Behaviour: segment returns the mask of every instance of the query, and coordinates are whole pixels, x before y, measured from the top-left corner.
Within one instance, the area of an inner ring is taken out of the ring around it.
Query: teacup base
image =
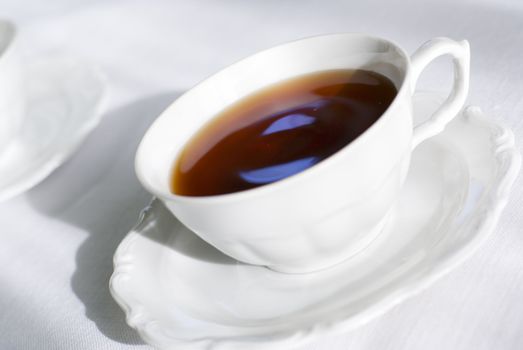
[[[363,252],[373,244],[383,231],[392,216],[392,210],[389,210],[385,216],[370,230],[361,235],[362,239],[356,244],[350,245],[346,250],[342,250],[338,253],[331,256],[327,259],[323,259],[320,263],[316,262],[310,265],[303,265],[298,269],[290,268],[287,266],[266,266],[267,268],[276,272],[288,274],[302,274],[313,273],[331,268],[352,258]]]

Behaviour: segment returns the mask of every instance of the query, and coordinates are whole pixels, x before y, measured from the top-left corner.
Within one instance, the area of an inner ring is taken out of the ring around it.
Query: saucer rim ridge
[[[98,96],[95,102],[92,113],[82,122],[81,127],[77,130],[66,140],[61,140],[48,147],[55,152],[49,157],[45,161],[36,171],[14,183],[4,188],[0,189],[0,202],[4,202],[25,192],[37,185],[51,174],[58,167],[68,160],[100,123],[103,118],[103,114],[108,100],[108,80],[102,69],[97,65],[69,54],[65,56],[50,56],[28,61],[23,63],[24,66],[33,67],[40,65],[55,65],[60,63],[73,64],[79,65],[88,72],[91,80],[96,82],[98,86]],[[31,123],[27,119],[24,123]],[[23,80],[31,80],[27,78]]]
[[[319,335],[346,332],[362,325],[383,314],[397,305],[424,290],[471,256],[492,232],[500,217],[501,213],[508,201],[511,187],[518,175],[521,165],[521,156],[516,147],[513,132],[498,121],[489,119],[478,106],[467,106],[461,113],[464,121],[489,130],[492,157],[499,172],[490,182],[491,186],[485,207],[474,219],[476,234],[458,249],[454,249],[425,275],[407,279],[403,285],[377,302],[362,310],[348,316],[340,311],[335,319],[327,321],[319,321],[310,326],[293,328],[275,334],[269,339],[258,340],[257,336],[247,340],[222,337],[211,337],[203,339],[181,339],[170,336],[149,313],[143,304],[133,298],[125,284],[134,268],[133,247],[140,236],[140,230],[154,218],[154,209],[158,199],[154,198],[142,212],[137,223],[119,245],[113,258],[114,270],[109,283],[109,288],[113,297],[124,311],[128,325],[135,329],[146,342],[162,349],[168,344],[169,349],[182,344],[184,349],[244,349],[247,344],[251,350],[265,347],[269,344],[278,348],[285,348],[289,346],[299,346],[309,342]]]

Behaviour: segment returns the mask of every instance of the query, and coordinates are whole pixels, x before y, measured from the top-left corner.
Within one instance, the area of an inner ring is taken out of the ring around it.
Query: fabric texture
[[[109,95],[102,122],[73,157],[34,189],[0,205],[0,349],[97,349],[149,349],[125,323],[124,315],[108,293],[108,282],[112,269],[112,256],[118,244],[137,219],[140,210],[151,197],[138,183],[133,170],[134,152],[143,133],[156,116],[177,96],[208,75],[243,57],[276,44],[302,37],[333,32],[365,32],[394,40],[410,53],[431,37],[442,36],[470,40],[472,55],[471,82],[468,103],[478,105],[489,115],[502,121],[514,131],[517,143],[523,138],[523,68],[523,3],[516,1],[377,1],[209,1],[172,1],[2,0],[2,16],[16,21],[20,28],[20,48],[26,62],[48,54],[71,54],[100,67],[107,77]],[[321,338],[300,350],[356,350],[523,349],[523,215],[523,178],[518,178],[511,198],[494,233],[472,258],[424,292],[396,307],[385,315],[350,333]],[[429,67],[421,77],[420,88],[446,91],[452,79],[450,60],[441,58]]]

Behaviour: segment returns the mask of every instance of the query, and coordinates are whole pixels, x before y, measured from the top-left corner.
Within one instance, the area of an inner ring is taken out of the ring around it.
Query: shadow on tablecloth
[[[144,344],[137,334],[126,325],[123,313],[109,293],[108,284],[110,276],[113,270],[112,257],[119,243],[136,222],[140,211],[150,201],[151,195],[144,190],[135,177],[134,166],[134,155],[138,144],[145,131],[152,122],[180,93],[172,92],[145,98],[105,114],[102,122],[71,160],[65,164],[41,184],[27,194],[31,203],[39,212],[80,228],[88,232],[88,236],[76,252],[76,269],[71,280],[72,290],[85,306],[86,316],[93,321],[103,334],[114,341],[127,344]]]

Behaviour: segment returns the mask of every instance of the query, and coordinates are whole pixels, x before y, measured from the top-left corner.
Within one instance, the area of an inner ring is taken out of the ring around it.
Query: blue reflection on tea
[[[319,157],[308,157],[306,158],[300,159],[280,164],[257,169],[239,172],[239,176],[245,181],[249,183],[259,185],[271,183],[285,178],[298,173],[312,166],[321,160]]]

